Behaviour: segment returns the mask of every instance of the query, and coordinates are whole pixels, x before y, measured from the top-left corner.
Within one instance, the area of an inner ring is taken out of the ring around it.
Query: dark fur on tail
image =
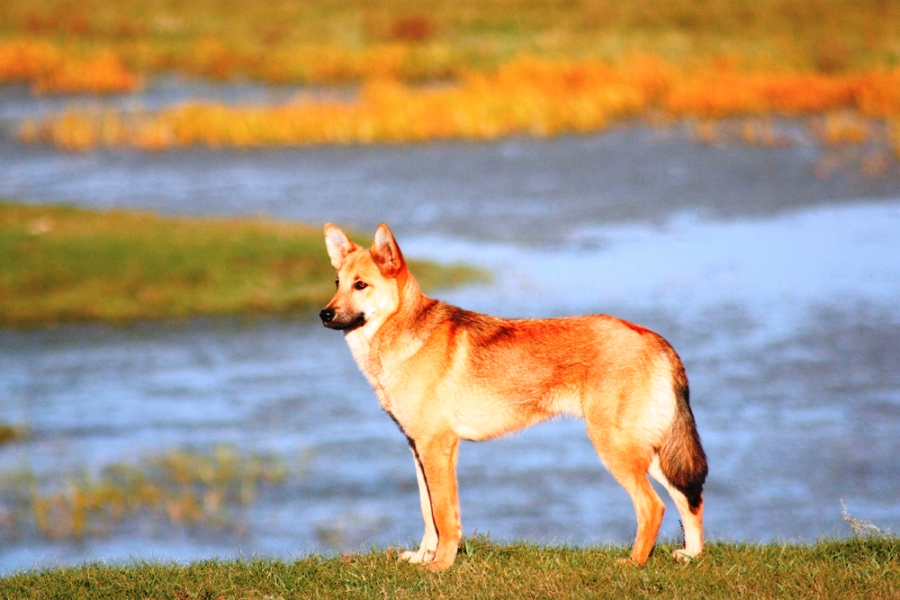
[[[702,501],[702,491],[708,471],[706,456],[704,452],[689,403],[689,386],[683,367],[678,366],[674,378],[674,390],[677,402],[675,416],[671,427],[658,453],[661,470],[669,482],[686,496],[692,510],[698,508]]]

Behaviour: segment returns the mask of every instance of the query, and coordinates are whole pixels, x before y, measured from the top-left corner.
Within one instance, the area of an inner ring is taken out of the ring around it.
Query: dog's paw
[[[687,564],[694,560],[698,555],[689,554],[685,548],[675,550],[672,554],[672,557],[678,562],[683,564]]]
[[[450,559],[441,561],[435,560],[425,563],[425,566],[428,570],[436,572],[439,571],[444,571],[450,568],[454,564],[454,560]]]
[[[400,553],[400,559],[414,564],[429,563],[433,561],[435,557],[435,551],[424,548],[420,548],[416,551],[405,551]]]

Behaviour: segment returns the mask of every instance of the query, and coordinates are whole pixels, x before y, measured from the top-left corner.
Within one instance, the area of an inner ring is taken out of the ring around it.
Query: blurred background
[[[642,1],[286,1],[270,3],[34,0],[0,5],[0,573],[84,562],[278,556],[415,545],[422,533],[415,474],[403,437],[381,409],[339,335],[314,322],[334,283],[319,229],[327,221],[348,227],[366,244],[379,221],[387,222],[431,295],[476,310],[517,318],[606,312],[650,327],[669,339],[687,365],[693,409],[711,466],[705,495],[708,539],[800,543],[853,534],[847,515],[895,533],[900,522],[897,433],[900,421],[900,4],[876,0]],[[629,544],[636,530],[630,500],[599,463],[579,421],[559,419],[513,437],[461,447],[459,475],[464,532],[558,544]],[[661,535],[678,540],[677,512],[670,505]]]

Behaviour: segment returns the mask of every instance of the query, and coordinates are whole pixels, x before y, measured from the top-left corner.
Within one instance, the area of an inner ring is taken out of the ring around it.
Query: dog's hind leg
[[[617,447],[611,451],[610,441],[596,439],[592,434],[591,438],[602,461],[610,472],[631,497],[637,517],[637,533],[630,559],[640,565],[645,564],[654,546],[662,521],[665,508],[664,504],[654,490],[647,477],[647,470],[650,462],[638,448]]]
[[[701,495],[695,505],[692,505],[687,496],[668,481],[660,468],[658,458],[654,457],[649,470],[650,475],[664,487],[672,498],[680,515],[684,532],[685,548],[676,550],[673,555],[677,560],[687,561],[700,555],[703,549],[703,500]]]
[[[434,558],[438,543],[438,535],[434,524],[434,520],[428,488],[419,458],[411,441],[410,448],[414,457],[420,498],[420,504],[425,528],[423,537],[418,549],[414,551],[405,551],[399,555],[401,559],[414,563],[431,562]]]

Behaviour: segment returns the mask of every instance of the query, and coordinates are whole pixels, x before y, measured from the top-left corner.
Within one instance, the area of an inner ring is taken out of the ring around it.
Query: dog
[[[417,550],[402,552],[401,558],[440,571],[454,564],[462,534],[456,475],[459,440],[482,441],[514,432],[560,414],[584,419],[589,437],[604,465],[630,495],[637,517],[637,533],[629,560],[643,566],[654,547],[665,508],[646,475],[658,481],[673,499],[682,521],[685,545],[674,553],[676,559],[687,560],[702,554],[703,487],[707,473],[707,462],[689,403],[688,381],[681,361],[672,347],[657,333],[606,314],[548,319],[506,319],[468,311],[425,296],[410,271],[391,230],[383,222],[377,229],[371,249],[354,244],[341,229],[329,223],[324,227],[328,256],[337,273],[336,292],[319,314],[325,327],[342,331],[355,361],[372,386],[381,405],[406,435],[415,463],[425,533]]]

